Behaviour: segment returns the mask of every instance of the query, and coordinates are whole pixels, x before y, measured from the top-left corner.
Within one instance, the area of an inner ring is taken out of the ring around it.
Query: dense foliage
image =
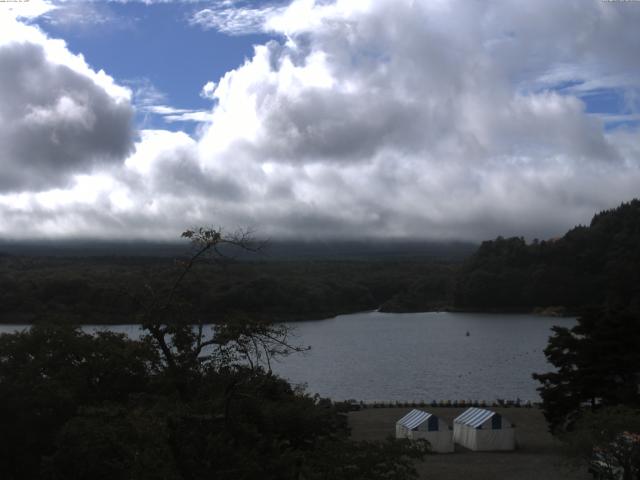
[[[590,311],[578,319],[577,325],[571,328],[554,327],[554,332],[545,351],[548,360],[556,367],[557,371],[534,375],[542,384],[540,391],[546,416],[553,431],[561,431],[570,429],[583,412],[609,406],[625,405],[631,407],[640,408],[640,348],[640,315],[636,312],[628,310],[616,311],[604,307]]]
[[[212,357],[196,370],[182,373],[190,379],[186,389],[179,389],[150,340],[134,341],[112,333],[86,334],[73,327],[37,325],[25,332],[0,336],[0,467],[4,479],[191,479],[212,478],[223,479],[410,478],[413,468],[409,459],[422,456],[421,446],[403,443],[363,444],[349,441],[345,418],[331,403],[296,392],[284,381],[262,369],[217,363]]]
[[[426,455],[428,444],[390,440],[386,443],[351,442],[345,416],[339,406],[296,390],[271,372],[270,359],[304,349],[289,343],[287,325],[276,325],[238,315],[212,327],[193,321],[194,309],[181,285],[200,257],[224,243],[237,243],[249,249],[244,237],[224,237],[218,230],[185,231],[185,235],[197,248],[174,279],[137,302],[144,334],[139,341],[109,332],[90,334],[68,324],[37,324],[20,333],[0,335],[0,471],[3,479],[75,479],[252,480],[379,479],[400,480],[416,477],[413,461]]]
[[[253,317],[259,316],[272,320],[294,320],[329,317],[338,314],[375,309],[382,305],[386,311],[422,311],[450,303],[451,289],[443,290],[442,286],[452,284],[456,265],[423,258],[414,260],[372,261],[272,261],[246,260],[228,263],[219,268],[203,263],[196,265],[181,286],[181,291],[193,306],[193,313],[210,321],[217,321],[241,311]],[[38,321],[44,316],[55,316],[80,323],[127,323],[138,309],[137,299],[145,295],[150,287],[154,292],[162,288],[164,280],[180,273],[181,263],[166,258],[118,257],[93,257],[75,258],[0,256],[0,321],[14,323],[18,321]]]
[[[543,403],[543,409],[551,430],[562,437],[572,449],[590,460],[592,471],[601,478],[637,478],[640,458],[640,326],[640,201],[634,200],[613,210],[596,215],[588,228],[578,227],[551,245],[525,246],[517,240],[505,240],[498,258],[509,258],[498,272],[513,271],[514,265],[519,265],[525,284],[535,278],[530,261],[532,252],[540,252],[537,267],[542,274],[553,268],[563,273],[549,277],[549,289],[559,289],[559,298],[553,298],[551,293],[537,297],[538,305],[562,305],[582,312],[573,328],[555,327],[544,353],[556,371],[533,375],[541,384],[539,390]],[[523,292],[536,292],[535,283],[529,289],[516,285],[511,293],[522,302],[526,296]]]
[[[640,434],[631,432],[640,432],[640,409],[634,409],[626,407],[604,407],[595,411],[585,412],[575,425],[572,431],[562,435],[569,454],[580,460],[586,460],[594,477],[603,480],[633,480],[640,477]]]
[[[496,309],[529,310],[534,308],[561,307],[566,311],[577,312],[587,306],[599,306],[606,302],[613,307],[625,306],[632,300],[637,303],[640,298],[640,200],[634,200],[615,209],[596,214],[588,227],[580,226],[573,229],[561,238],[545,241],[537,241],[527,244],[523,238],[498,238],[492,241],[483,242],[478,250],[461,269],[455,291],[455,307],[467,309]]]

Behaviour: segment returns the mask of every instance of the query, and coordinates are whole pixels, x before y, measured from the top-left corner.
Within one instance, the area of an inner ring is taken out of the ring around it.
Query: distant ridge
[[[427,258],[449,260],[462,260],[476,251],[478,245],[473,243],[452,241],[443,242],[412,240],[340,241],[306,241],[274,240],[268,242],[264,252],[258,255],[241,255],[240,258],[265,261],[276,260],[280,261],[285,260],[396,260],[418,258]],[[176,257],[184,255],[190,251],[188,242],[100,241],[0,241],[0,256],[5,255],[76,257]]]

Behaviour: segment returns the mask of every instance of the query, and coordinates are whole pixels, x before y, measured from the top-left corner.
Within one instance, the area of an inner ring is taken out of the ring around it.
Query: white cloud
[[[178,122],[196,122],[201,123],[210,121],[212,118],[212,114],[207,111],[201,111],[189,109],[182,109],[164,105],[142,106],[141,111],[155,114],[160,116],[164,121],[169,123]]]
[[[129,103],[130,91],[118,85],[102,71],[96,72],[87,65],[83,58],[70,53],[64,42],[47,38],[38,28],[22,24],[9,17],[2,17],[0,21],[0,117],[3,127],[0,133],[0,191],[38,190],[52,186],[67,186],[73,174],[91,171],[103,165],[122,163],[132,148],[134,133],[131,123],[133,111]]]
[[[10,1],[0,2],[0,17],[16,19],[29,19],[36,18],[49,12],[53,11],[56,7],[52,2],[45,0],[31,0],[27,1]]]
[[[224,2],[215,3],[206,8],[198,10],[190,17],[189,22],[191,25],[198,26],[205,29],[211,29],[231,35],[242,35],[260,33],[264,33],[266,24],[271,17],[280,13],[286,9],[281,6],[265,4],[258,6],[250,6],[244,5],[244,2],[238,2],[222,1]]]
[[[213,117],[211,113],[207,111],[188,111],[175,114],[169,114],[164,116],[164,120],[169,123],[178,122],[192,122],[203,123],[210,122]]]
[[[94,29],[99,26],[115,26],[119,28],[129,27],[134,20],[131,18],[116,17],[108,7],[107,4],[93,1],[67,1],[62,3],[58,3],[55,9],[46,12],[42,15],[45,21],[49,24],[57,27],[88,28]]]
[[[131,97],[131,92],[128,88],[118,85],[111,76],[107,75],[103,70],[96,71],[89,66],[82,55],[77,55],[69,51],[64,40],[50,38],[37,27],[25,24],[9,16],[0,16],[0,47],[14,46],[20,43],[38,45],[43,49],[45,59],[48,63],[65,67],[80,75],[88,78],[94,83],[117,101],[128,102]]]
[[[168,106],[164,105],[151,105],[153,106],[146,107],[145,110],[160,115],[172,115],[186,113],[191,111],[187,109],[181,109]]]
[[[202,87],[200,95],[203,98],[210,99],[214,99],[214,92],[216,88],[216,83],[212,81],[209,81]]]
[[[155,87],[151,81],[147,78],[139,78],[127,80],[127,84],[132,90],[132,96],[133,102],[137,107],[142,109],[165,103],[167,102],[166,94]]]
[[[204,122],[195,139],[181,133],[145,131],[124,166],[110,166],[97,176],[76,176],[70,189],[48,194],[0,194],[0,224],[31,234],[127,235],[173,237],[186,226],[212,223],[230,226],[255,225],[264,236],[294,235],[327,237],[376,236],[482,239],[501,235],[555,236],[575,224],[588,222],[594,212],[635,196],[640,182],[640,131],[632,121],[617,129],[605,128],[606,117],[587,113],[584,98],[595,91],[612,90],[628,92],[625,119],[636,119],[634,92],[640,89],[640,36],[633,34],[640,19],[640,10],[625,5],[588,0],[554,0],[497,2],[380,0],[371,2],[297,0],[285,9],[257,15],[259,27],[280,35],[281,40],[257,46],[252,57],[200,92],[216,102],[209,114],[170,107],[161,95],[136,105],[175,120],[197,119]],[[50,109],[81,125],[85,115],[72,103]],[[211,26],[220,29],[224,16],[212,16]],[[87,204],[77,192],[94,191]],[[57,196],[61,199],[53,211],[45,207]],[[26,222],[27,218],[47,218],[47,222]]]

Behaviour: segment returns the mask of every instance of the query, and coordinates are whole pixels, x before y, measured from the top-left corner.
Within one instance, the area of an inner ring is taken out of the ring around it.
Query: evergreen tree
[[[624,405],[634,407],[640,407],[639,381],[640,377],[640,315],[635,311],[628,309],[617,311],[607,308],[593,309],[577,320],[577,325],[571,328],[554,327],[554,332],[544,352],[550,363],[556,367],[558,371],[532,375],[543,384],[539,389],[543,402],[543,409],[552,431],[570,430],[583,411],[597,409],[604,406]]]

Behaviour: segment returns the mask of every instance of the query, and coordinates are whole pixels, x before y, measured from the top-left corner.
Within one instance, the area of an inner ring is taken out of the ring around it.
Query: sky
[[[392,238],[477,241],[502,235],[544,239],[559,236],[576,224],[588,224],[594,213],[640,196],[640,1],[574,0],[266,0],[131,0],[93,1],[31,0],[0,3],[0,239],[177,239],[184,229],[200,226],[250,229],[267,238],[340,239]]]

